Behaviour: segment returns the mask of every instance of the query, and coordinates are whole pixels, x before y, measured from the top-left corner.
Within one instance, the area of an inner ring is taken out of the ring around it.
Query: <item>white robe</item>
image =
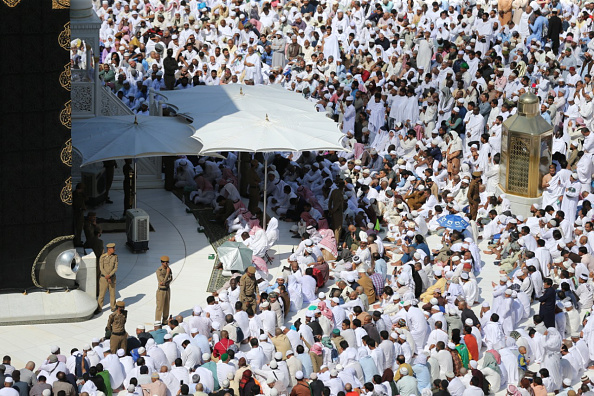
[[[562,380],[562,376],[560,358],[560,350],[562,342],[562,338],[558,331],[555,328],[551,327],[547,329],[548,333],[545,337],[544,343],[545,349],[545,353],[541,367],[548,369],[552,383],[552,389],[546,389],[550,392],[560,389]]]

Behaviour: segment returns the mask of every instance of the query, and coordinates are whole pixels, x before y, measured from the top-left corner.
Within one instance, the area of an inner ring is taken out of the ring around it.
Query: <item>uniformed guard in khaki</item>
[[[107,246],[107,252],[101,255],[99,264],[100,268],[99,293],[98,304],[98,308],[100,311],[103,307],[105,292],[109,289],[111,311],[114,311],[116,307],[116,274],[118,267],[118,258],[115,252],[115,244],[110,242]]]
[[[118,301],[116,304],[117,309],[109,316],[106,328],[107,331],[111,332],[110,341],[110,347],[111,353],[116,354],[118,349],[127,350],[127,338],[128,336],[125,330],[125,325],[127,318],[127,311],[124,309],[126,304],[122,301]]]
[[[256,313],[257,301],[257,297],[259,294],[259,290],[258,285],[256,281],[255,275],[256,269],[252,266],[248,267],[245,274],[241,276],[239,283],[240,289],[240,300],[243,304],[243,308],[251,307],[254,313]]]
[[[158,288],[156,294],[156,304],[155,321],[161,321],[162,324],[166,324],[168,319],[170,307],[170,284],[173,279],[171,269],[169,266],[169,256],[161,256],[161,267],[157,268],[156,274],[158,281]]]

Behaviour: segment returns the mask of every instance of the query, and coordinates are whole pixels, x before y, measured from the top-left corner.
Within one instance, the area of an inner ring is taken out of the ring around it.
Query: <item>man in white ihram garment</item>
[[[425,344],[427,336],[428,329],[428,325],[422,310],[420,308],[412,306],[410,300],[406,300],[403,305],[406,312],[406,320],[409,326],[408,326],[411,333],[415,342],[415,349],[421,350]]]
[[[560,349],[562,344],[563,338],[559,333],[555,327],[548,327],[544,333],[545,338],[544,343],[545,350],[543,359],[542,366],[548,369],[552,382],[552,386],[548,391],[556,391],[561,387],[562,375],[560,357],[561,359]]]

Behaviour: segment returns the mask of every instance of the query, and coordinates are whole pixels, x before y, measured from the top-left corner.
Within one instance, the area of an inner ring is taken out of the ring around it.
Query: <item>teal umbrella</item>
[[[217,250],[218,255],[223,267],[223,270],[244,272],[248,267],[252,265],[252,261],[253,251],[242,243],[238,242],[227,241],[220,246]]]

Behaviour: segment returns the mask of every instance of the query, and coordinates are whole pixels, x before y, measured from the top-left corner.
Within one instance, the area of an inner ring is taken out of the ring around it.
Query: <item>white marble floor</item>
[[[138,207],[147,211],[155,231],[150,233],[149,249],[146,253],[134,254],[125,246],[126,238],[125,233],[111,233],[103,234],[104,243],[114,242],[119,259],[119,267],[117,275],[117,300],[123,299],[126,303],[128,312],[127,331],[132,334],[138,324],[152,325],[154,321],[156,282],[155,271],[160,265],[160,256],[169,255],[175,280],[172,284],[171,313],[176,314],[181,312],[186,316],[195,304],[204,302],[213,262],[208,256],[214,252],[203,233],[197,233],[197,222],[193,215],[185,212],[185,206],[172,194],[165,190],[138,190]],[[106,293],[106,306],[102,314],[84,322],[51,324],[0,326],[0,354],[11,356],[13,365],[20,368],[30,359],[38,364],[48,356],[52,345],[60,346],[63,354],[68,355],[72,347],[80,348],[93,338],[102,336],[109,313],[109,295]],[[123,211],[123,194],[121,190],[115,190],[110,193],[115,204],[101,206],[95,209],[100,218],[118,218]]]

